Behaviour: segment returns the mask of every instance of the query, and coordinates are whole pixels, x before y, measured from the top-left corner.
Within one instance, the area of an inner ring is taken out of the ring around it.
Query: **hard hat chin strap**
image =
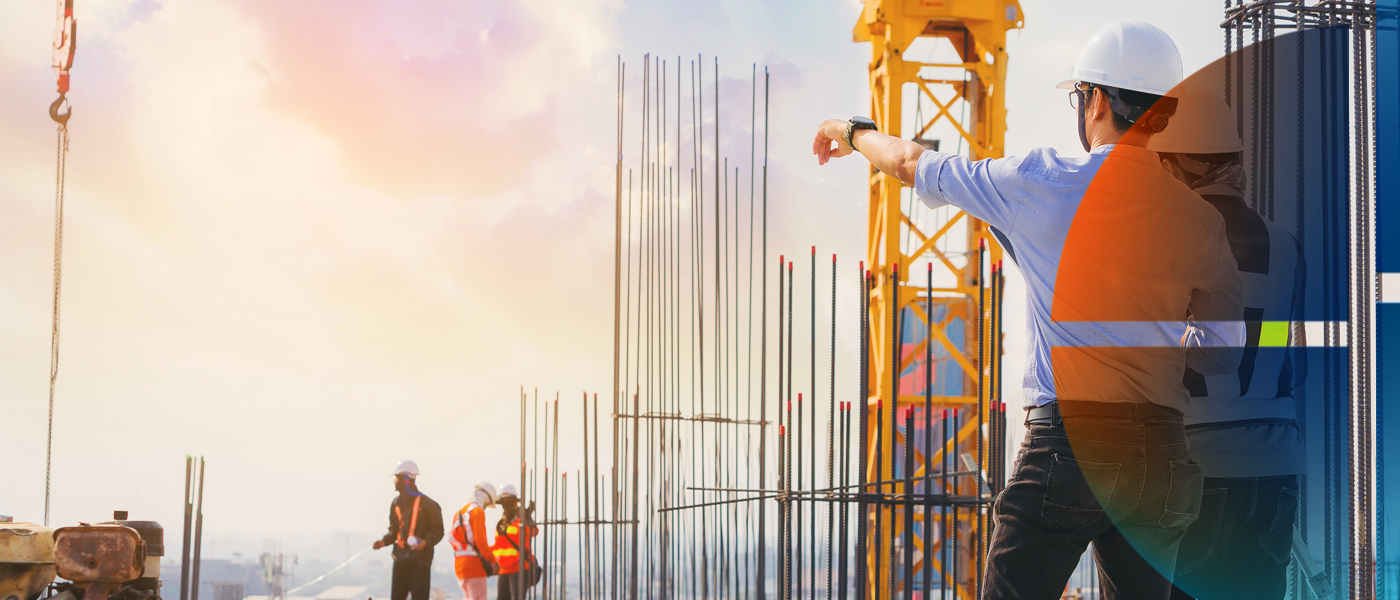
[[[1078,132],[1079,138],[1083,147],[1086,152],[1092,152],[1087,136],[1086,129],[1086,106],[1089,100],[1082,91],[1075,90],[1081,96],[1077,106]]]

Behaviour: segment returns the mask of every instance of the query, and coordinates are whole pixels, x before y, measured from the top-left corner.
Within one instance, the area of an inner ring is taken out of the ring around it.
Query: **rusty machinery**
[[[893,555],[886,561],[876,555],[893,547],[896,539],[913,539],[908,562],[921,572],[930,560],[959,597],[975,597],[980,563],[990,529],[987,512],[992,492],[979,483],[979,473],[999,473],[1002,449],[988,447],[981,425],[990,421],[1000,400],[995,378],[1000,374],[999,298],[992,269],[1001,262],[1003,251],[988,225],[958,211],[951,212],[934,228],[918,221],[903,206],[905,191],[899,180],[870,168],[868,263],[872,271],[869,289],[866,454],[864,473],[867,482],[895,482],[896,447],[913,447],[894,426],[880,432],[876,422],[893,423],[911,407],[938,413],[948,408],[955,441],[927,456],[915,449],[917,465],[912,477],[921,478],[937,465],[954,465],[952,472],[964,474],[961,489],[979,499],[971,507],[953,511],[952,528],[923,527],[924,512],[880,502],[865,514],[872,535],[886,540],[882,545],[867,543],[865,586],[873,600],[884,600],[900,588]],[[953,127],[973,160],[1003,157],[1005,124],[1006,32],[1023,26],[1023,15],[1017,0],[867,0],[854,29],[854,42],[870,42],[871,115],[882,131],[935,147],[936,142],[923,139],[939,121]],[[926,378],[914,363],[934,350],[948,367],[938,375],[960,381],[918,394],[912,380]],[[905,54],[921,38],[951,46],[961,60],[949,62],[923,62]],[[922,341],[912,347],[892,338],[898,325],[905,332],[922,328]],[[902,482],[879,486],[881,498],[916,494]],[[907,92],[918,100],[920,121],[905,125]],[[927,260],[928,282],[911,281],[911,264],[920,259]],[[932,118],[921,118],[924,102],[931,103]],[[907,524],[915,519],[922,524],[906,534]],[[955,116],[959,99],[966,103],[960,116]],[[903,589],[918,585],[916,580],[905,580]],[[952,559],[947,573],[940,562]]]
[[[0,600],[37,600],[46,588],[52,592],[46,598],[60,600],[160,600],[160,560],[163,555],[163,529],[157,522],[128,520],[126,511],[115,511],[114,521],[53,529],[28,523],[0,523]],[[55,576],[64,580],[54,585]]]

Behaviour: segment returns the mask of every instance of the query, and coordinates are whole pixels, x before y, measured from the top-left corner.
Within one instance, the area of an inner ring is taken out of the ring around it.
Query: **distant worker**
[[[1146,22],[1120,21],[1103,26],[1084,46],[1063,89],[1070,89],[1085,157],[1063,157],[1051,148],[1032,149],[1025,157],[973,161],[879,132],[871,119],[828,120],[819,127],[812,149],[821,164],[859,150],[876,168],[910,186],[931,209],[950,204],[991,225],[1010,242],[1026,282],[1029,344],[1024,390],[1027,433],[1012,476],[994,505],[994,530],[985,566],[983,598],[1059,598],[1087,545],[1093,544],[1105,599],[1167,600],[1180,540],[1200,512],[1202,473],[1187,451],[1183,420],[1190,399],[1181,379],[1187,365],[1209,375],[1234,371],[1243,337],[1240,284],[1220,215],[1186,186],[1166,173],[1146,143],[1169,123],[1176,102],[1168,96],[1183,79],[1179,52],[1167,34]]]
[[[1237,372],[1207,376],[1188,370],[1184,382],[1192,401],[1184,426],[1193,459],[1202,466],[1205,477],[1201,516],[1187,531],[1178,555],[1174,599],[1272,600],[1285,598],[1299,491],[1298,477],[1306,472],[1306,451],[1296,422],[1295,391],[1305,381],[1306,361],[1294,347],[1290,324],[1302,320],[1299,313],[1305,273],[1296,241],[1290,232],[1255,212],[1245,203],[1245,175],[1242,163],[1243,144],[1239,135],[1234,112],[1217,93],[1201,87],[1185,86],[1171,126],[1149,142],[1148,149],[1158,152],[1164,169],[1189,186],[1222,215],[1243,287],[1244,307],[1239,319],[1246,323],[1246,351]]]
[[[488,595],[487,577],[496,575],[499,569],[492,545],[487,536],[484,509],[496,505],[496,491],[494,486],[486,481],[475,486],[473,499],[453,516],[453,528],[450,542],[454,550],[454,561],[455,573],[464,592],[465,600],[486,600]]]
[[[496,527],[495,556],[500,566],[498,581],[497,600],[520,600],[524,598],[524,592],[534,584],[534,577],[538,570],[531,553],[531,538],[538,534],[538,530],[528,512],[521,509],[517,490],[513,484],[505,484],[500,489],[500,495],[497,501],[503,509],[503,515]]]
[[[415,482],[420,470],[413,461],[403,460],[394,469],[394,483],[398,493],[390,507],[388,533],[372,545],[375,550],[392,545],[393,569],[392,573],[391,600],[405,600],[411,592],[413,600],[429,600],[431,568],[435,546],[444,536],[441,508],[436,502],[419,491]]]

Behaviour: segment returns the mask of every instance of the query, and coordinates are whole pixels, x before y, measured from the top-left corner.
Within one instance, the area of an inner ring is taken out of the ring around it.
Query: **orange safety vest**
[[[486,572],[487,563],[496,566],[496,559],[487,540],[484,522],[484,510],[474,502],[470,502],[454,515],[455,524],[450,540],[454,550],[454,566],[457,577],[462,580],[469,578],[486,577],[491,574]]]
[[[505,535],[498,535],[493,546],[496,560],[500,565],[502,575],[517,573],[519,569],[520,558],[516,546],[529,555],[531,551],[529,539],[537,534],[537,528],[532,526],[525,527],[524,538],[522,542],[521,522],[519,517],[507,526]]]
[[[400,547],[408,549],[406,538],[415,535],[416,525],[419,512],[419,507],[422,496],[420,495],[415,498],[413,506],[412,513],[407,533],[405,533],[404,527],[404,521],[399,506],[395,503],[394,510],[399,522],[399,528],[398,537],[395,544]]]

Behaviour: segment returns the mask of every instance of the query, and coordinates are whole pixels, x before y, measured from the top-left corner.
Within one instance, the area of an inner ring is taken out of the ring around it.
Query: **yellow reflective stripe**
[[[499,549],[495,551],[497,556],[518,556],[518,552],[514,549]]]
[[[1286,347],[1288,343],[1289,335],[1290,322],[1286,321],[1265,321],[1261,323],[1260,337],[1258,347]]]

